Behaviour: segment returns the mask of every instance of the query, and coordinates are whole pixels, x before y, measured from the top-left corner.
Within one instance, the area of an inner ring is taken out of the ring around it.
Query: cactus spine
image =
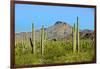
[[[44,43],[45,35],[44,30],[44,26],[42,26],[41,31],[41,52],[42,56],[44,52]]]
[[[79,42],[79,18],[77,16],[77,47],[78,53],[80,51]]]
[[[33,48],[33,52],[35,55],[35,34],[34,23],[32,23],[32,38]]]

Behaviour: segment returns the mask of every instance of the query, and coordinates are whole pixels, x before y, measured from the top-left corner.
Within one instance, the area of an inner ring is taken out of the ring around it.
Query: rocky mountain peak
[[[66,22],[58,21],[53,25],[64,24],[66,24]]]

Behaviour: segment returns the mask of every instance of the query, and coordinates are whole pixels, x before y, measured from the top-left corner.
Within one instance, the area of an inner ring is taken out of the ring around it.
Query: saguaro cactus
[[[46,33],[44,29],[44,41],[48,40],[47,39],[47,31]]]
[[[72,27],[72,45],[74,51],[74,27]]]
[[[41,52],[42,56],[44,52],[44,43],[45,35],[44,30],[44,26],[42,26],[41,31]]]
[[[33,52],[35,55],[35,34],[34,23],[32,23],[32,37],[33,49],[34,50]]]
[[[72,40],[73,50],[74,52],[78,51],[79,52],[80,51],[79,40],[79,18],[77,16],[77,25],[76,27],[74,22],[74,27],[72,29]]]
[[[79,40],[79,17],[77,17],[77,37],[76,35],[77,39],[77,47],[78,53],[80,51]]]
[[[74,22],[73,34],[73,51],[76,52],[76,27]]]

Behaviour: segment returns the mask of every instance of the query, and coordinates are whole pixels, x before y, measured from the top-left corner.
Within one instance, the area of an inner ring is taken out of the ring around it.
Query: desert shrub
[[[45,54],[41,55],[41,51],[39,50],[41,50],[40,43],[39,41],[36,41],[36,53],[35,55],[31,53],[31,47],[29,42],[28,41],[24,41],[24,44],[20,42],[17,42],[15,46],[15,55],[16,65],[20,65],[35,64],[44,64],[59,63],[66,63],[79,62],[92,61],[94,57],[94,46],[91,44],[93,43],[92,40],[88,39],[81,39],[80,42],[80,51],[79,53],[75,52],[77,53],[73,53],[73,49],[72,42],[70,41],[65,41],[67,42],[63,41],[48,41],[50,40],[45,41],[44,46],[44,53]]]

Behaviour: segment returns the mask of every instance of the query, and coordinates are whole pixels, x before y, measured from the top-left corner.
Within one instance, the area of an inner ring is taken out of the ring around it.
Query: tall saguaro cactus
[[[79,17],[77,17],[77,47],[78,53],[80,51],[79,40]]]
[[[41,31],[41,52],[42,56],[44,52],[44,43],[45,35],[44,30],[44,26],[42,26]]]
[[[73,35],[74,31],[74,27],[73,26],[71,32],[72,30],[72,46],[74,51],[74,42],[73,44],[74,40],[74,33]]]
[[[34,23],[32,23],[32,38],[33,48],[33,52],[35,55],[35,34]]]
[[[77,27],[74,22],[74,27],[72,29],[72,39],[73,51],[76,52],[76,51],[79,52],[80,51],[79,40],[79,18],[77,16]]]
[[[73,51],[76,52],[76,27],[74,22],[73,34]]]

